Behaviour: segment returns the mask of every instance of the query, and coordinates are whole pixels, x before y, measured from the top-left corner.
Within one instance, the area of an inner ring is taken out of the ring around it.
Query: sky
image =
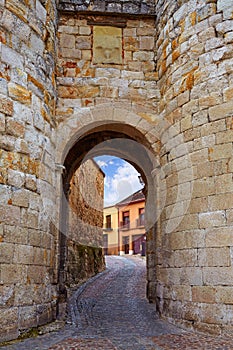
[[[122,159],[112,156],[107,156],[103,156],[95,157],[95,160],[99,166],[105,174],[104,187],[104,206],[106,207],[111,206],[122,200],[137,191],[143,187],[140,183],[138,177],[140,175],[137,171],[131,164],[127,162]]]

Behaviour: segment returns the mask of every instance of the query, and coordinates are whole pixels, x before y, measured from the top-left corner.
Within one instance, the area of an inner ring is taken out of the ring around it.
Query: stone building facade
[[[73,288],[99,272],[103,271],[105,266],[102,252],[103,240],[102,234],[103,220],[104,181],[104,174],[94,161],[90,160],[86,160],[77,170],[72,177],[70,185],[69,206],[69,226],[67,238],[67,245],[68,249],[66,266],[67,270],[67,279],[66,284]]]
[[[214,332],[231,332],[233,323],[233,262],[232,258],[233,196],[232,174],[233,170],[233,122],[232,118],[233,66],[233,6],[231,0],[168,0],[116,1],[0,0],[0,257],[0,307],[1,341],[16,338],[21,331],[51,321],[59,311],[59,301],[64,300],[67,277],[67,232],[69,185],[71,178],[86,156],[104,154],[120,156],[129,161],[140,171],[146,186],[147,262],[148,272],[148,299],[155,303],[161,316],[188,327]]]

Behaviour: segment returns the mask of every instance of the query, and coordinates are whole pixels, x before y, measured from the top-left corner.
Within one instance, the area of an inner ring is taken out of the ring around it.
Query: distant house
[[[104,254],[109,255],[116,254],[121,255],[130,254],[128,255],[138,254],[145,255],[146,245],[145,218],[145,198],[141,189],[125,199],[111,207],[104,208],[104,233],[103,231],[104,239]]]
[[[118,208],[114,206],[110,206],[105,208],[104,209],[104,217],[103,238],[103,242],[104,254],[107,255],[118,255],[119,249],[119,245],[118,240],[119,242],[118,223]]]
[[[118,215],[119,237],[119,247],[120,245],[119,253],[120,255],[129,254],[131,255],[136,254],[140,254],[145,255],[146,236],[145,229],[145,197],[141,189],[133,194],[116,204],[116,206],[118,209]]]

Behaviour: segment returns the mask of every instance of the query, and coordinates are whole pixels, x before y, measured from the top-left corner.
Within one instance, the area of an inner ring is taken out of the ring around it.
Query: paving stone
[[[107,261],[107,270],[91,279],[79,288],[70,299],[68,310],[69,314],[66,325],[60,330],[46,334],[7,346],[0,349],[13,350],[64,350],[68,349],[83,350],[170,350],[174,349],[201,350],[212,349],[231,350],[233,346],[233,336],[212,336],[189,332],[161,320],[156,313],[155,305],[147,302],[146,295],[146,263],[144,258],[138,257],[128,257],[108,256]]]

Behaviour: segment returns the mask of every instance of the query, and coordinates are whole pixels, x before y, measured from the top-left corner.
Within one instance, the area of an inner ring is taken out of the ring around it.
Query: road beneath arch
[[[214,337],[187,332],[159,319],[156,313],[155,305],[149,304],[146,298],[146,264],[144,259],[140,257],[127,257],[108,256],[107,261],[107,271],[90,280],[75,292],[69,306],[69,323],[60,331],[29,339],[16,344],[3,347],[2,349],[15,350],[43,350],[47,349],[54,350],[62,350],[66,349],[73,350],[170,350],[174,349],[201,350],[212,349],[233,350],[233,337]]]

